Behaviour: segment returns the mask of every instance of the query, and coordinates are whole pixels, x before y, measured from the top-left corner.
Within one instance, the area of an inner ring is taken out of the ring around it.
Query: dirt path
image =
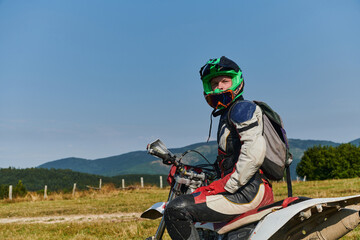
[[[32,217],[18,217],[0,218],[0,224],[15,223],[25,224],[36,223],[41,223],[50,224],[68,222],[80,222],[103,221],[127,221],[136,220],[140,218],[141,213],[113,213],[111,214],[106,214],[72,215],[58,215],[54,216]]]
[[[85,215],[87,214],[73,215],[56,215],[52,216],[34,217],[18,217],[0,218],[0,224],[16,223],[23,224],[40,223],[49,224],[69,222],[80,222],[103,221],[115,221],[119,222],[135,220],[139,220],[141,213],[112,213],[110,214],[91,214]],[[354,205],[347,207],[360,211],[360,205]]]

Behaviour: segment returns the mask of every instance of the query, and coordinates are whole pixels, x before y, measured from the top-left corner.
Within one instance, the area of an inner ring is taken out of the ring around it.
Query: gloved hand
[[[220,193],[227,192],[224,188],[226,184],[226,183],[230,177],[231,174],[229,174],[224,177],[224,178],[217,180],[213,182],[209,185],[207,186],[203,186],[196,189],[192,194],[199,192],[200,192],[206,195],[206,196],[219,194]]]

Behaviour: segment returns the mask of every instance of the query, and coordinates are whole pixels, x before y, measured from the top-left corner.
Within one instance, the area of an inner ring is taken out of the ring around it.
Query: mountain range
[[[169,166],[163,164],[161,159],[156,158],[144,151],[135,151],[119,155],[92,160],[80,158],[72,157],[51,161],[38,166],[38,168],[70,169],[74,171],[105,176],[113,176],[129,174],[167,174],[169,170]],[[336,142],[317,140],[311,140],[289,139],[290,150],[293,155],[293,162],[290,167],[292,177],[296,178],[296,167],[300,160],[305,150],[316,145],[326,145],[335,147],[341,144]],[[179,148],[168,149],[174,154],[179,155],[188,150],[194,150],[201,153],[209,162],[213,163],[216,158],[217,152],[217,144],[214,140],[210,142],[198,143]],[[196,164],[206,163],[206,160],[198,154],[194,152],[190,152],[184,156],[182,162],[193,165]],[[360,147],[360,138],[349,142]]]

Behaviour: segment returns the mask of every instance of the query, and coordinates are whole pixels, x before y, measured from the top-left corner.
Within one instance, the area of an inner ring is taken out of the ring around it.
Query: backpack
[[[287,136],[283,124],[281,117],[272,109],[266,103],[258,101],[253,101],[256,105],[260,107],[263,113],[263,135],[265,139],[266,143],[266,150],[264,162],[261,167],[266,177],[272,180],[281,180],[284,176],[284,171],[286,167],[289,167],[292,161],[292,155],[290,152]]]
[[[286,173],[288,189],[288,193],[289,197],[292,196],[291,180],[289,167],[292,161],[292,155],[290,152],[288,141],[281,117],[269,106],[265,103],[260,101],[252,101],[261,108],[263,115],[263,137],[265,138],[266,146],[266,150],[264,162],[260,168],[263,172],[266,178],[273,180],[279,180],[283,179],[285,170],[286,168]],[[230,114],[232,105],[228,113]]]

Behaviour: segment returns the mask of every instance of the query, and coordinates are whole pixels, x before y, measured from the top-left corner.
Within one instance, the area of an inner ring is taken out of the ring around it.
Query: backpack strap
[[[287,165],[285,166],[286,172],[286,179],[287,183],[288,197],[292,197],[292,185],[290,173],[290,169],[289,165]]]
[[[291,164],[293,160],[293,156],[290,152],[288,148],[287,150],[287,160],[285,164],[286,174],[287,187],[288,193],[288,197],[292,197],[292,184],[290,170],[290,164]]]

